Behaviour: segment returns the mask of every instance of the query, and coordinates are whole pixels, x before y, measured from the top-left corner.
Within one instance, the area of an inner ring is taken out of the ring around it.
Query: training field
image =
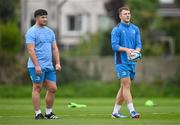
[[[151,99],[158,105],[154,107],[148,107],[144,106],[144,102],[149,98],[138,98],[134,99],[135,104],[136,108],[141,114],[141,118],[137,120],[129,118],[123,119],[111,119],[110,115],[112,111],[114,99],[112,98],[86,98],[88,99],[80,98],[68,98],[66,99],[56,98],[55,104],[54,111],[57,115],[61,117],[61,119],[55,120],[34,120],[34,115],[32,105],[30,97],[29,99],[0,99],[0,125],[132,125],[136,124],[137,125],[180,125],[180,99],[173,99],[169,98],[161,99],[157,98]],[[85,104],[88,106],[85,108],[68,108],[67,106],[69,102],[74,102],[80,104]],[[125,105],[122,109],[123,113],[128,115]],[[44,104],[42,101],[42,109],[44,114]]]

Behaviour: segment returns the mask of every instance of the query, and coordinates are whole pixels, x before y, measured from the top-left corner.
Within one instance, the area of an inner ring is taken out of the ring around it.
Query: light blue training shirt
[[[33,43],[35,46],[35,51],[37,59],[39,64],[42,69],[47,68],[53,69],[52,58],[52,46],[53,42],[56,42],[55,37],[55,35],[53,31],[49,28],[47,26],[39,27],[37,25],[33,25],[25,34],[26,44]],[[30,57],[29,58],[27,66],[28,68],[32,68],[35,67]]]
[[[128,60],[128,56],[126,52],[121,52],[118,50],[122,47],[130,48],[131,49],[142,48],[141,40],[139,28],[135,25],[131,23],[127,24],[122,21],[118,24],[118,25],[114,27],[111,33],[111,42],[112,48],[114,52],[114,61],[115,65],[118,64],[134,64],[136,63]]]

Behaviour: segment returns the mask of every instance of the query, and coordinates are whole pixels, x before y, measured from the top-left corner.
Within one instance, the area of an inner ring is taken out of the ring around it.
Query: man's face
[[[41,16],[37,16],[36,18],[36,22],[39,24],[37,25],[44,26],[47,24],[47,15],[43,15]]]
[[[125,22],[125,23],[129,23],[130,21],[131,15],[129,10],[122,10],[122,11],[119,16],[121,20]]]

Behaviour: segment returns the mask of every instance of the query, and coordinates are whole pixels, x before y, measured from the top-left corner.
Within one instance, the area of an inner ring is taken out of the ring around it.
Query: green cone
[[[149,107],[157,105],[155,104],[154,103],[152,100],[147,100],[145,103],[145,106],[149,106]]]
[[[75,102],[71,102],[68,104],[68,108],[83,108],[87,107],[87,105],[74,103]]]

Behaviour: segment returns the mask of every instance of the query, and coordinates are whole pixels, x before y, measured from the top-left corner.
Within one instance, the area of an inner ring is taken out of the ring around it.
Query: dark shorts
[[[41,83],[42,83],[46,80],[52,81],[52,83],[56,83],[56,73],[54,69],[46,69],[48,68],[44,69],[41,69],[42,71],[41,75],[38,76],[36,73],[36,72],[35,68],[28,68],[28,72],[33,83],[38,83],[36,84]]]

